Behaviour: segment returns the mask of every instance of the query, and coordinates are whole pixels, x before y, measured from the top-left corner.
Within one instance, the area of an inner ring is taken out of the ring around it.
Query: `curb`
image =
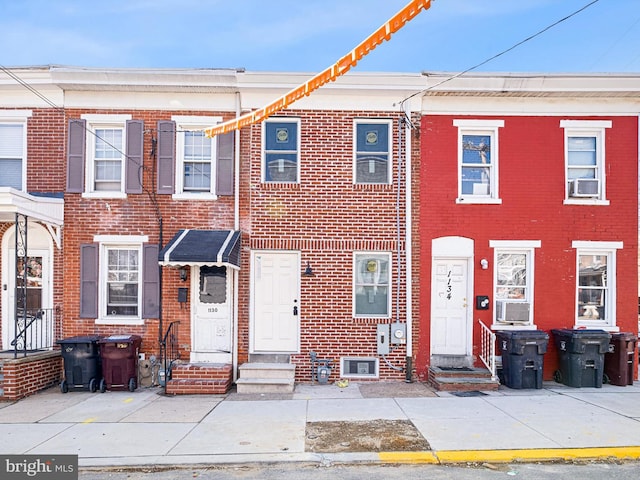
[[[377,455],[382,463],[430,463],[435,464],[476,463],[490,462],[498,463],[550,461],[558,461],[610,459],[633,460],[640,460],[640,446],[631,446],[627,447],[601,447],[579,448],[535,449],[491,450],[453,450],[410,452],[381,452]]]

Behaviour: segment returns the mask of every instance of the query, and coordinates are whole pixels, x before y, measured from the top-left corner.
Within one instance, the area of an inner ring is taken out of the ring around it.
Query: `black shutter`
[[[130,120],[126,122],[126,162],[125,185],[125,193],[142,193],[143,142],[144,122],[140,120]]]
[[[158,121],[157,149],[157,194],[173,194],[175,181],[175,144],[176,124],[172,121]]]
[[[235,144],[234,133],[233,131],[226,134],[217,135],[217,154],[216,165],[217,171],[216,180],[216,194],[221,195],[233,195],[234,191],[234,150]]]
[[[80,246],[80,318],[98,318],[98,245],[94,243],[92,244],[84,244]]]
[[[142,319],[159,318],[159,300],[160,296],[159,287],[159,264],[158,259],[159,249],[157,245],[151,244],[145,244],[143,247],[143,279],[142,302]]]
[[[70,193],[82,193],[84,190],[84,175],[86,140],[86,121],[79,119],[71,119],[69,122],[67,152],[67,186],[66,191]]]

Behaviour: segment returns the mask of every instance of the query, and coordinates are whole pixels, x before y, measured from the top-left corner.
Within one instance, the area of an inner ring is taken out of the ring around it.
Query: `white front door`
[[[299,333],[299,267],[300,261],[298,252],[254,252],[252,259],[252,288],[253,352],[275,353],[284,352],[298,352]]]
[[[192,267],[192,299],[193,313],[191,362],[215,362],[226,363],[232,361],[233,336],[233,280],[234,270],[226,267],[208,266]]]
[[[431,355],[468,355],[470,351],[470,296],[468,292],[467,259],[446,259],[434,258],[432,277],[431,348]]]
[[[43,346],[43,340],[49,348],[53,335],[53,326],[50,300],[50,256],[48,250],[29,249],[26,261],[26,299],[18,298],[18,330],[21,334],[26,326],[22,324],[27,321],[26,344],[22,343],[17,347],[29,350]],[[3,345],[5,349],[11,349],[15,347],[10,343],[15,339],[16,333],[15,315],[16,311],[16,285],[21,285],[24,281],[25,266],[22,258],[17,268],[20,275],[16,275],[15,262],[15,249],[8,249],[7,313],[6,322],[4,326]],[[41,313],[44,309],[49,310],[46,314]]]

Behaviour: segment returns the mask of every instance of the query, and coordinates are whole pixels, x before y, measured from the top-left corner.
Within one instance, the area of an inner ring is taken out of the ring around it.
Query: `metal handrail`
[[[179,321],[172,321],[169,325],[162,340],[161,345],[162,367],[164,370],[164,386],[165,394],[167,383],[171,377],[171,371],[174,363],[180,358],[180,354],[178,346],[178,331]]]
[[[491,377],[493,381],[497,380],[496,355],[496,335],[483,322],[479,320],[479,323],[481,327],[481,345],[480,358],[491,373]]]
[[[16,312],[15,325],[16,333],[10,345],[13,349],[15,359],[20,352],[25,356],[30,352],[51,349],[54,345],[54,324],[55,322],[54,309],[20,309]]]

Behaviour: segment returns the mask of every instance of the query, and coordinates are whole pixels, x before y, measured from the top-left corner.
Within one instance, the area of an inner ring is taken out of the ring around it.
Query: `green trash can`
[[[64,378],[60,384],[60,389],[62,393],[66,393],[71,390],[88,390],[92,392],[96,391],[99,385],[102,375],[101,365],[98,344],[100,337],[95,335],[88,336],[79,336],[62,339],[57,342],[61,347],[61,354],[63,359],[64,369]]]
[[[609,349],[610,334],[602,330],[578,329],[554,329],[552,331],[559,356],[559,369],[554,374],[555,381],[573,387],[589,387],[602,388],[604,373],[604,355]]]
[[[543,368],[544,354],[546,353],[549,336],[546,332],[538,330],[524,330],[520,331],[500,331],[496,332],[502,354],[502,366],[504,382],[507,387],[515,389],[541,389],[543,380]]]

